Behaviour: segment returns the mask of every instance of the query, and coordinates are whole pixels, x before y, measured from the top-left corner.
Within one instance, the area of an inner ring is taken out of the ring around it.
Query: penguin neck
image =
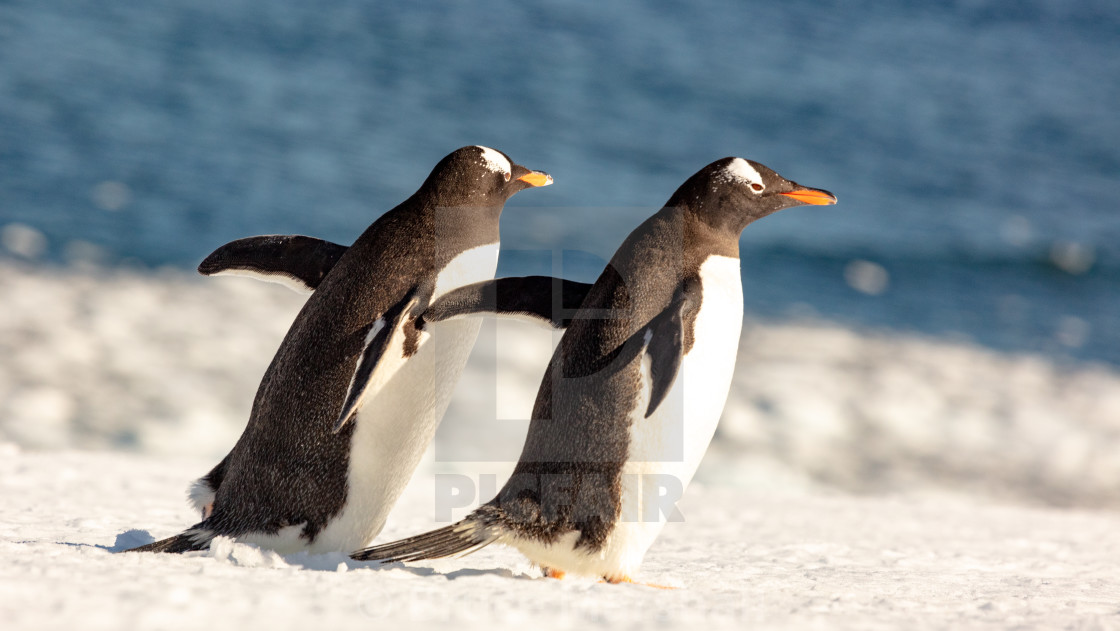
[[[668,302],[680,280],[697,275],[701,266],[709,257],[716,256],[739,259],[738,236],[699,220],[688,208],[677,206],[666,206],[636,228],[616,252],[601,280],[627,288],[624,293],[632,297],[643,296],[646,304],[633,304],[628,307],[636,310],[635,314],[648,320]]]
[[[503,205],[495,206],[457,206],[453,207],[435,206],[426,209],[425,218],[435,243],[456,249],[460,251],[498,242],[500,238],[499,223]]]
[[[351,246],[350,252],[361,253],[361,260],[379,260],[394,258],[415,260],[432,269],[441,269],[463,252],[499,242],[499,221],[502,205],[486,207],[482,206],[454,207],[436,206],[413,197],[388,212],[371,225]]]
[[[650,232],[657,235],[657,240],[665,244],[674,244],[679,252],[678,256],[682,269],[694,269],[709,256],[716,255],[734,258],[739,258],[739,236],[742,228],[737,229],[733,222],[713,221],[713,214],[697,210],[690,203],[669,204],[648,221]]]

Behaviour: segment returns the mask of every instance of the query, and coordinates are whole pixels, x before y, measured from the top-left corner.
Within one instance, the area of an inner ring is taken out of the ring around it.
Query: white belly
[[[646,552],[668,519],[681,519],[679,514],[667,514],[660,508],[671,508],[690,482],[713,436],[725,404],[733,376],[743,316],[742,288],[738,258],[712,256],[701,265],[702,303],[694,328],[694,345],[685,357],[675,382],[664,401],[650,418],[645,418],[650,389],[648,355],[643,362],[644,385],[632,417],[628,462],[623,466],[620,522],[615,525],[603,547],[595,555],[573,550],[576,534],[547,547],[529,542],[510,542],[536,562],[571,572],[621,579],[631,577],[636,573]]]
[[[432,439],[450,401],[451,395],[475,342],[481,323],[479,318],[462,318],[427,325],[430,336],[377,393],[364,402],[355,419],[356,427],[352,438],[348,476],[348,494],[345,508],[319,535],[310,549],[314,552],[340,551],[349,552],[365,546],[381,531],[390,510],[407,484]],[[444,293],[460,286],[493,278],[496,268],[499,245],[494,243],[467,251],[452,261],[437,278],[434,300]]]
[[[695,321],[693,346],[684,357],[677,379],[659,408],[648,418],[644,418],[649,396],[648,356],[644,364],[644,384],[638,407],[633,415],[628,458],[624,473],[672,476],[680,482],[682,491],[689,484],[713,436],[727,399],[734,371],[743,319],[743,300],[739,258],[711,256],[701,266],[702,305]],[[632,513],[627,513],[627,501],[640,499],[640,494],[632,496],[623,491],[623,515],[642,515],[641,502],[629,507]]]

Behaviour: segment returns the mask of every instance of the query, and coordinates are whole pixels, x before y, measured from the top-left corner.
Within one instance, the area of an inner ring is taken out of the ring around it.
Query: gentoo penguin
[[[743,311],[738,242],[741,231],[753,221],[793,205],[836,203],[831,192],[799,186],[760,164],[739,158],[725,158],[710,164],[688,179],[659,211],[630,234],[585,297],[577,313],[552,317],[554,324],[568,324],[539,388],[524,448],[512,476],[495,498],[458,522],[418,536],[353,552],[352,558],[385,562],[422,560],[467,553],[495,542],[515,547],[552,577],[570,573],[600,577],[610,582],[629,582],[667,519],[657,506],[662,488],[684,492],[713,435],[727,396],[736,360]],[[426,319],[453,318],[492,308],[494,280],[454,291],[432,305]],[[521,301],[539,306],[521,310],[548,314],[554,295],[545,283],[533,284],[545,293]]]
[[[135,549],[141,551],[180,552],[207,548],[212,538],[220,534],[281,551],[350,551],[368,543],[379,531],[431,439],[475,339],[479,323],[466,320],[442,322],[421,328],[417,320],[431,301],[453,289],[494,276],[499,248],[499,218],[506,200],[522,189],[551,184],[551,176],[513,163],[502,151],[471,145],[455,151],[439,162],[415,194],[376,220],[349,248],[299,235],[244,238],[220,248],[199,266],[203,274],[234,273],[285,281],[313,292],[296,318],[261,381],[245,431],[227,457],[191,489],[191,497],[204,519],[179,535]]]

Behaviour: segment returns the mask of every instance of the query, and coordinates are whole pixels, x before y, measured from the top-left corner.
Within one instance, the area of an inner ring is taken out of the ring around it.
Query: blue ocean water
[[[555,251],[583,252],[565,258],[565,272],[587,279],[629,230],[662,203],[683,179],[713,159],[731,155],[753,158],[804,184],[831,189],[841,199],[838,207],[794,209],[750,226],[743,238],[747,310],[765,317],[814,316],[847,323],[971,339],[995,347],[1120,364],[1120,10],[1113,0],[948,1],[911,4],[828,0],[648,2],[549,1],[527,4],[322,2],[223,0],[120,0],[112,2],[6,0],[0,3],[0,229],[11,256],[37,256],[42,262],[93,258],[110,265],[193,266],[214,247],[236,237],[263,233],[305,233],[347,243],[377,216],[409,195],[439,158],[462,144],[486,144],[556,176],[556,185],[514,197],[504,216],[502,274],[524,273],[550,265]],[[45,248],[26,248],[27,226],[45,237]]]

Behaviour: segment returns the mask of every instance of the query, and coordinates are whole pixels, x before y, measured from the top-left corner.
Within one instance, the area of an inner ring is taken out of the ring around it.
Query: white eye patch
[[[482,152],[482,159],[484,166],[495,172],[503,173],[508,181],[511,176],[512,166],[509,161],[499,152],[490,148],[481,146],[477,146]]]
[[[762,192],[765,188],[761,174],[746,161],[740,158],[734,158],[725,168],[725,172],[728,180],[745,185],[748,189],[757,194]]]

